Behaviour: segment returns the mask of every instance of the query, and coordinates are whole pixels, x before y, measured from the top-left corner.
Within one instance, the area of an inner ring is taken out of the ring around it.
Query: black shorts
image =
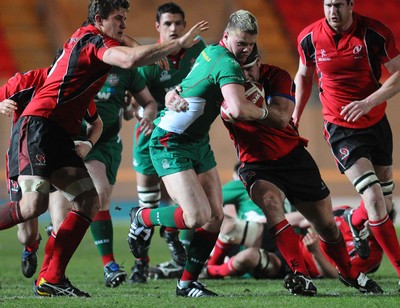
[[[253,184],[259,180],[264,180],[272,183],[278,187],[285,195],[291,204],[295,205],[301,202],[312,202],[322,200],[329,196],[330,192],[328,188],[322,179],[317,165],[312,157],[304,147],[297,147],[289,154],[277,160],[253,163],[243,163],[239,169],[239,175],[248,192]]]
[[[25,116],[20,118],[14,127],[13,127],[9,152],[9,178],[16,180],[19,175],[34,175],[49,178],[54,171],[66,166],[86,169],[82,159],[76,154],[73,140],[63,129],[47,118],[32,116]]]
[[[386,166],[390,166],[394,163],[392,158],[393,150],[392,130],[386,116],[384,118],[374,125],[370,127],[361,129],[346,128],[327,122],[324,123],[324,136],[331,148],[337,166],[341,173],[343,173],[352,166],[355,162],[361,158],[366,158],[370,160],[373,165]]]

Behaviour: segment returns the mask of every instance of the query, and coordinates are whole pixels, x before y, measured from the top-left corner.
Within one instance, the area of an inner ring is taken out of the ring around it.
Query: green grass
[[[175,280],[153,280],[144,285],[125,284],[115,289],[106,288],[103,283],[101,260],[93,244],[90,232],[88,232],[67,268],[67,275],[75,286],[90,293],[92,297],[87,299],[77,298],[43,298],[34,296],[32,290],[33,279],[24,278],[20,269],[20,258],[22,247],[17,241],[16,228],[0,231],[0,306],[13,307],[48,307],[57,306],[80,307],[217,307],[312,307],[398,307],[400,302],[400,294],[395,291],[398,282],[395,271],[385,257],[380,269],[376,273],[371,275],[382,287],[387,292],[380,296],[363,295],[354,289],[346,287],[336,280],[323,279],[315,281],[318,288],[318,296],[311,298],[300,297],[291,295],[282,286],[282,280],[227,279],[223,280],[204,280],[208,287],[220,295],[216,298],[197,299],[179,298],[175,296]],[[133,260],[127,245],[128,220],[119,220],[114,226],[114,241],[115,253],[118,262],[125,262],[125,268],[129,273]],[[168,260],[168,250],[166,245],[156,233],[154,237],[151,252],[151,263],[154,264]],[[42,262],[44,241],[40,248],[39,261]],[[45,230],[42,224],[40,230]]]

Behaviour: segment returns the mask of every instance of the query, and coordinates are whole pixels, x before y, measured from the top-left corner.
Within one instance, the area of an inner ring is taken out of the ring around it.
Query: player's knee
[[[62,193],[66,199],[70,201],[74,206],[74,208],[86,216],[92,218],[95,216],[100,209],[100,200],[91,178],[87,177],[78,180],[65,187]]]
[[[253,268],[258,264],[259,260],[256,256],[258,255],[258,248],[257,248],[251,247],[253,248],[248,248],[244,250],[237,254],[236,259],[238,262],[247,268]]]
[[[224,214],[222,210],[222,208],[218,208],[218,209],[212,212],[211,220],[214,225],[218,225],[219,229],[220,228],[224,219]]]
[[[211,210],[210,208],[206,208],[200,209],[197,208],[190,211],[183,212],[185,224],[188,228],[192,229],[193,228],[197,228],[201,227],[207,223],[211,221]]]

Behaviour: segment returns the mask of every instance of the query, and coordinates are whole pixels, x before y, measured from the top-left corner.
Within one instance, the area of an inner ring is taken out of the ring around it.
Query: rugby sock
[[[54,245],[56,235],[53,230],[50,235],[45,246],[44,252],[44,256],[42,264],[41,269],[38,275],[37,284],[38,285],[41,279],[44,275],[46,272],[48,268],[48,266],[52,257]]]
[[[400,277],[400,246],[398,238],[392,221],[390,220],[387,214],[383,219],[376,221],[369,221],[369,225],[372,232],[375,238],[383,250],[394,267],[396,271],[398,276]]]
[[[18,224],[19,223],[23,222],[21,215],[19,202],[17,201],[13,201],[2,205],[0,205],[0,230],[2,230],[10,228]]]
[[[364,228],[364,224],[368,219],[368,213],[365,207],[364,201],[362,199],[360,203],[360,204],[357,208],[353,210],[351,221],[354,226],[360,230]]]
[[[162,225],[166,227],[170,227],[180,229],[187,229],[187,228],[183,219],[183,211],[179,206],[175,205],[165,207],[150,209],[145,209],[141,211],[141,216],[138,217],[141,223],[143,223],[145,227],[150,227],[158,225]]]
[[[77,211],[74,210],[70,211],[58,230],[54,244],[53,254],[46,272],[43,277],[47,281],[51,283],[58,283],[65,275],[65,271],[69,261],[76,250],[90,225],[91,221],[90,219],[85,217]]]
[[[111,218],[109,210],[99,211],[95,217],[94,217],[90,227],[91,232],[96,246],[101,256],[102,260],[104,266],[111,262],[115,261],[113,251],[113,227]]]
[[[194,231],[195,230],[189,229],[184,229],[180,230],[179,238],[186,251],[187,252],[191,241],[193,237]]]
[[[222,264],[227,253],[232,246],[232,244],[224,242],[219,238],[218,238],[215,245],[214,250],[211,257],[210,258],[207,263],[209,265],[218,265]]]
[[[142,262],[143,263],[149,264],[150,260],[150,258],[147,254],[147,256],[135,259]]]
[[[233,257],[229,259],[229,261],[223,264],[219,265],[207,265],[207,273],[210,277],[215,278],[219,278],[229,276],[236,276],[240,274],[241,274],[233,265],[233,261],[235,257],[234,255]]]
[[[320,236],[320,242],[321,248],[325,253],[328,256],[334,261],[339,271],[343,277],[350,279],[356,279],[359,273],[353,270],[351,263],[342,234],[340,232],[340,237],[337,242],[334,243],[325,241]]]
[[[36,252],[38,249],[41,239],[41,237],[39,237],[39,238],[32,243],[33,244],[25,245],[25,249],[29,252]]]
[[[309,277],[309,273],[302,256],[300,250],[299,240],[294,230],[291,226],[286,219],[285,219],[269,229],[270,233],[275,239],[276,244],[279,250],[289,266],[293,272],[299,272]]]
[[[218,233],[208,231],[202,228],[198,228],[195,232],[192,240],[188,250],[188,256],[183,274],[182,273],[181,281],[196,281],[213,248],[218,237]]]

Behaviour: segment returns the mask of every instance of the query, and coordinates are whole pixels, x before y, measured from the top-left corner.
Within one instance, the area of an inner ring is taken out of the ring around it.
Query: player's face
[[[337,32],[340,33],[347,30],[351,26],[352,22],[352,17],[353,1],[348,4],[347,0],[324,0],[324,11],[325,17],[330,26]]]
[[[182,36],[186,27],[186,23],[183,19],[182,14],[177,14],[165,13],[160,16],[160,22],[156,22],[156,28],[160,35],[160,42],[170,41],[178,38]]]
[[[228,50],[234,54],[239,63],[243,64],[252,51],[257,39],[257,35],[247,34],[249,33],[238,31],[233,31],[229,32],[225,31],[223,38],[223,41]]]
[[[109,15],[107,19],[99,19],[98,24],[100,28],[101,31],[106,35],[119,41],[123,40],[122,39],[122,36],[126,28],[127,10],[123,9],[119,9],[114,11]]]

